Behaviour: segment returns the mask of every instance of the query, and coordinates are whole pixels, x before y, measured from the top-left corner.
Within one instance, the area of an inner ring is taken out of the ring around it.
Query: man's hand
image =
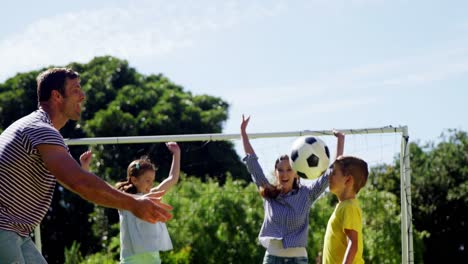
[[[137,202],[135,207],[132,211],[133,214],[139,218],[151,223],[161,222],[165,222],[171,219],[173,217],[169,211],[173,209],[170,205],[161,202],[161,198],[165,192],[159,191],[161,192],[151,192],[145,195],[136,198]]]

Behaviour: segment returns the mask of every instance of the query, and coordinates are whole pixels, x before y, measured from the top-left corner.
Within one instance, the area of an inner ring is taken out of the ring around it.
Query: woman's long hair
[[[274,199],[278,197],[278,196],[282,191],[282,187],[277,180],[275,175],[275,184],[267,184],[263,186],[260,187],[259,190],[260,195],[264,198],[270,199]],[[284,154],[279,157],[275,162],[275,172],[278,168],[278,164],[282,161],[286,160],[289,161],[290,159],[288,155]],[[293,184],[293,189],[298,189],[299,187],[299,178],[295,178]]]

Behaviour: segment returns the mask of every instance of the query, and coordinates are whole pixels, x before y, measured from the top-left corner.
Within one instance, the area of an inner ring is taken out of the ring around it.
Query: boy
[[[323,261],[324,264],[338,263],[364,263],[363,256],[362,222],[361,211],[356,195],[359,191],[366,183],[368,176],[368,167],[366,162],[359,158],[348,156],[340,156],[335,162],[333,172],[329,179],[329,184],[330,191],[336,195],[339,201],[335,209],[328,222],[324,240]]]

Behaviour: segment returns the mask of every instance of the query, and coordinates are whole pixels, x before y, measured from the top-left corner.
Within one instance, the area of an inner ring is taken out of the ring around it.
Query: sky
[[[408,126],[410,140],[422,142],[436,141],[447,128],[468,130],[468,20],[468,2],[461,0],[436,1],[432,0],[355,0],[227,1],[87,0],[68,2],[51,0],[33,1],[15,0],[2,3],[0,13],[0,83],[20,72],[25,72],[52,65],[65,65],[71,62],[86,63],[96,56],[111,55],[128,61],[131,67],[144,74],[162,74],[194,95],[206,94],[221,97],[230,104],[229,118],[225,124],[223,133],[238,133],[242,113],[252,116],[248,132],[254,133],[314,130],[374,128],[388,126]],[[374,139],[353,139],[349,144],[355,148],[367,148],[372,156],[381,155],[381,160],[388,161],[399,148],[399,139],[392,135],[389,143],[384,143],[388,138],[379,136],[376,147],[368,147]],[[268,153],[282,152],[293,139],[289,139],[284,145],[269,142],[260,147]],[[390,151],[381,149],[390,144]],[[236,150],[241,151],[236,141]]]

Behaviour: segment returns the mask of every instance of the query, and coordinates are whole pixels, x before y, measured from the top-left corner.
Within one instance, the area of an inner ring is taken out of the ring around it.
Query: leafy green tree
[[[12,123],[16,120],[36,109],[37,109],[37,100],[36,77],[40,71],[33,71],[28,73],[21,73],[12,78],[8,79],[5,83],[0,84],[0,116],[3,116],[0,120],[0,132],[1,132]]]
[[[376,190],[370,185],[361,191],[358,198],[362,206],[363,214],[363,221],[364,255],[366,262],[371,263],[390,263],[394,264],[401,263],[401,236],[400,213],[400,208],[397,197],[393,194],[388,192]]]
[[[263,212],[262,201],[253,184],[246,185],[241,181],[232,181],[229,177],[224,185],[220,187],[217,182],[211,181],[203,183],[198,179],[182,179],[182,183],[165,196],[167,202],[174,206],[174,219],[167,223],[169,232],[173,241],[175,252],[181,251],[190,253],[190,263],[217,263],[221,260],[225,263],[260,263],[263,256],[264,250],[257,242],[257,237],[263,218]],[[167,259],[170,254],[162,253],[163,263]]]
[[[64,264],[78,264],[82,262],[83,261],[83,257],[80,251],[80,245],[75,240],[69,248],[65,248],[64,257],[65,255],[65,260]]]
[[[424,246],[423,259],[425,263],[439,263],[443,262],[458,263],[466,261],[468,254],[466,248],[466,238],[468,234],[467,224],[468,198],[468,155],[467,132],[455,130],[448,130],[447,134],[443,134],[437,144],[430,142],[422,146],[417,143],[410,143],[412,207],[414,230],[424,237],[423,242]],[[400,195],[399,184],[399,161],[394,165],[381,170],[375,174],[373,179],[377,188],[394,193],[399,200]]]

